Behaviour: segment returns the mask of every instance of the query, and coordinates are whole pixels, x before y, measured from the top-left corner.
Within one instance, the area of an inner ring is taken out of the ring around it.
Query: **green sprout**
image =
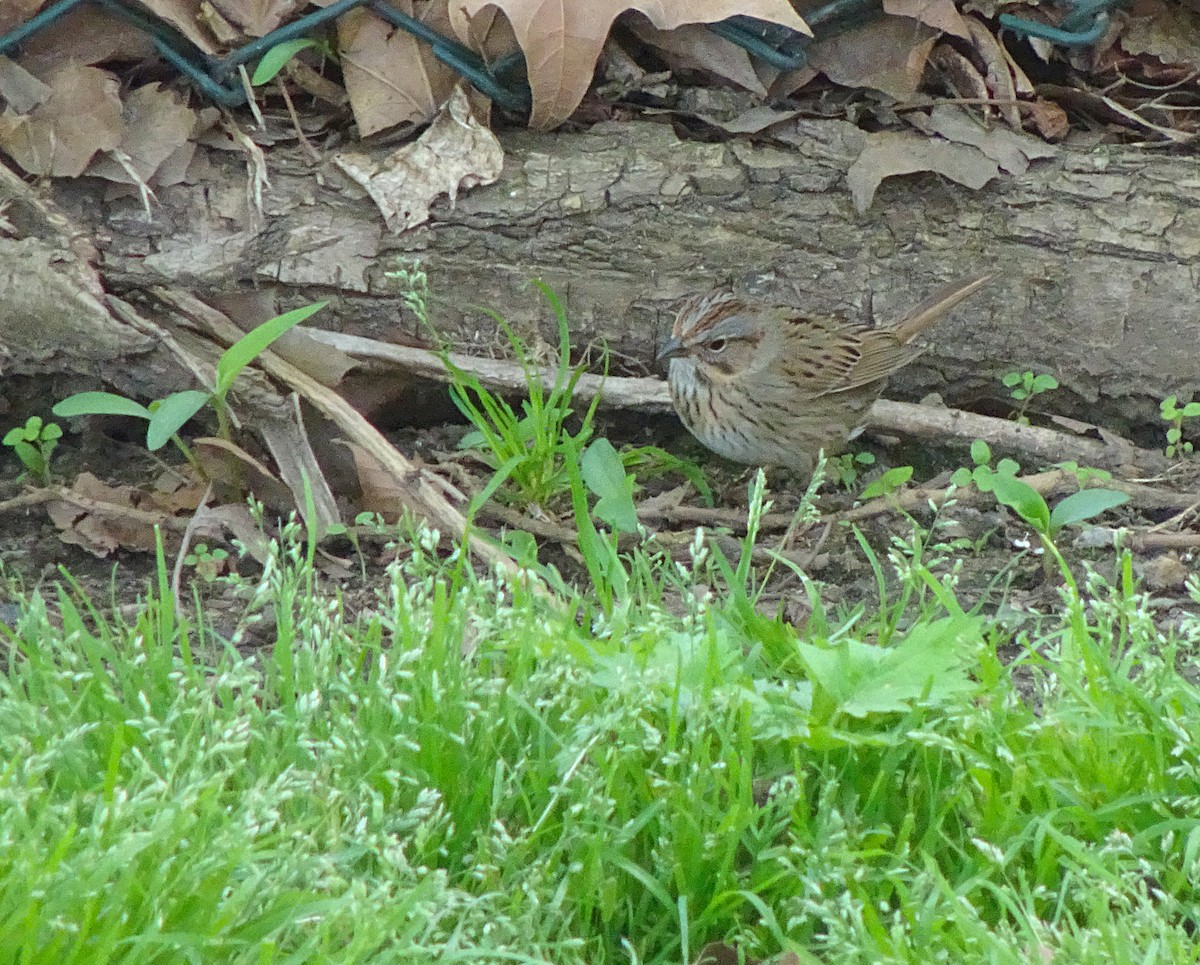
[[[1161,418],[1170,424],[1166,434],[1168,443],[1165,452],[1167,458],[1182,457],[1193,453],[1193,443],[1183,440],[1183,420],[1200,417],[1200,402],[1193,401],[1179,407],[1176,395],[1172,395],[1163,400],[1160,405]]]
[[[42,485],[49,485],[51,456],[62,435],[62,429],[54,422],[46,423],[38,416],[30,416],[24,426],[13,427],[3,438],[3,444],[11,448],[32,476]]]
[[[323,308],[328,303],[320,302],[298,308],[270,319],[254,328],[226,350],[219,358],[213,386],[206,390],[183,390],[144,406],[132,399],[111,392],[93,391],[77,393],[64,399],[53,407],[54,414],[61,417],[100,415],[130,416],[145,419],[148,423],[146,445],[148,450],[156,451],[172,440],[191,464],[198,465],[190,450],[179,437],[179,430],[206,405],[212,405],[217,417],[220,438],[232,441],[231,421],[227,397],[239,374],[277,339],[293,327]]]
[[[873,465],[876,461],[874,454],[865,451],[856,453],[845,453],[827,460],[828,473],[830,478],[835,481],[847,491],[852,490],[859,477],[864,469]]]
[[[1032,371],[1017,372],[1012,370],[1002,377],[1003,384],[1011,390],[1010,397],[1020,404],[1013,416],[1018,423],[1026,425],[1030,423],[1025,413],[1034,396],[1059,388],[1059,383],[1053,376],[1046,374],[1035,375]]]
[[[1020,470],[1020,464],[1009,458],[1001,459],[993,469],[991,464],[992,454],[989,446],[984,440],[976,439],[971,446],[970,451],[974,468],[959,467],[951,476],[951,482],[959,488],[974,484],[979,491],[987,493],[993,491],[996,478],[1003,476],[1008,477],[1015,477]]]

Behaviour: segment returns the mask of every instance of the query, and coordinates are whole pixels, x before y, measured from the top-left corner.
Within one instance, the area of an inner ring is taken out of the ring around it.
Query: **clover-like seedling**
[[[865,451],[856,453],[845,453],[829,459],[827,465],[830,478],[834,480],[847,491],[852,489],[863,469],[874,464],[875,460],[874,454]]]
[[[1016,461],[1009,458],[1001,459],[993,469],[991,464],[992,454],[989,446],[984,440],[976,439],[971,446],[970,453],[974,464],[974,468],[960,467],[951,475],[951,482],[959,488],[974,484],[979,491],[986,493],[993,491],[995,479],[999,476],[1015,477],[1021,467]]]
[[[3,438],[3,444],[11,448],[30,474],[42,485],[49,485],[51,456],[63,434],[61,428],[53,422],[45,423],[40,416],[30,416],[24,426],[13,427]]]
[[[1020,404],[1013,416],[1018,423],[1026,424],[1030,423],[1025,413],[1030,402],[1035,396],[1059,388],[1059,382],[1049,374],[1035,374],[1031,371],[1018,372],[1012,371],[1004,375],[1002,379],[1003,384],[1010,389],[1010,397]]]
[[[1167,430],[1167,445],[1165,453],[1168,458],[1181,457],[1192,454],[1194,444],[1183,439],[1183,420],[1200,417],[1200,402],[1193,401],[1180,406],[1176,396],[1172,395],[1162,401],[1160,405],[1161,418],[1170,424]]]

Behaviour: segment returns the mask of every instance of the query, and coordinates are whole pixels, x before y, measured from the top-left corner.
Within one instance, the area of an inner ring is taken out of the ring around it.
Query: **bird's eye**
[[[727,338],[716,338],[709,342],[707,345],[708,350],[714,354],[722,352],[727,346]]]

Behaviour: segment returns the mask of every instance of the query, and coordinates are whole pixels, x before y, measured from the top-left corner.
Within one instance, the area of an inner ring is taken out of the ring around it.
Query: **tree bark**
[[[998,407],[1008,392],[998,382],[1007,371],[1031,369],[1056,374],[1064,390],[1038,400],[1038,407],[1123,429],[1156,420],[1158,400],[1172,393],[1187,398],[1200,388],[1200,325],[1194,308],[1200,260],[1200,182],[1194,160],[1125,147],[1072,148],[974,192],[929,173],[885,180],[866,214],[856,214],[845,180],[854,154],[840,147],[841,122],[805,122],[801,147],[680,140],[667,124],[636,121],[600,125],[584,132],[504,133],[505,169],[499,182],[435,204],[432,221],[398,238],[387,233],[375,205],[330,162],[311,164],[296,150],[273,148],[262,213],[254,210],[241,157],[213,151],[202,179],[160,191],[148,217],[138,195],[111,196],[111,186],[91,180],[55,182],[51,201],[74,227],[49,240],[21,232],[0,242],[0,296],[13,308],[0,317],[0,361],[10,373],[41,371],[50,364],[82,373],[106,359],[102,374],[124,391],[162,393],[169,375],[139,373],[137,359],[155,351],[105,314],[86,271],[90,256],[69,241],[89,233],[100,253],[96,270],[106,289],[128,299],[156,285],[179,286],[205,300],[258,288],[278,295],[283,307],[327,297],[332,306],[313,320],[322,326],[394,341],[429,342],[385,273],[417,257],[431,280],[434,325],[462,350],[493,355],[501,341],[481,306],[501,312],[520,333],[555,340],[553,318],[527,280],[540,277],[564,299],[576,351],[603,341],[613,350],[614,370],[647,375],[681,297],[719,282],[815,311],[863,315],[866,292],[872,292],[875,318],[893,319],[947,281],[991,267],[998,279],[933,329],[927,354],[894,379],[888,395],[911,398],[936,389],[952,405]],[[51,309],[69,296],[47,287],[43,271],[57,258],[71,260],[72,296],[89,288],[95,300],[56,325]]]

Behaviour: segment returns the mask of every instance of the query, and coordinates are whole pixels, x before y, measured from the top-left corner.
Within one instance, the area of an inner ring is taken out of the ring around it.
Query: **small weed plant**
[[[43,421],[40,416],[30,416],[23,426],[15,427],[7,432],[3,439],[3,445],[9,447],[21,462],[31,477],[42,486],[49,485],[51,481],[51,457],[62,436],[62,428],[55,423]]]
[[[1009,458],[1003,458],[993,467],[991,448],[984,440],[975,439],[970,448],[970,454],[974,465],[970,468],[960,467],[952,474],[951,481],[954,485],[961,487],[973,485],[982,492],[992,492],[997,477],[1015,477],[1020,471],[1020,464]]]
[[[459,367],[445,351],[442,358],[451,376],[450,397],[474,428],[460,441],[461,448],[477,450],[494,475],[475,503],[494,496],[523,507],[549,509],[583,496],[592,482],[604,488],[600,478],[613,469],[614,448],[605,440],[593,440],[595,415],[600,400],[597,394],[577,418],[572,399],[584,366],[571,366],[569,325],[565,310],[557,295],[540,281],[535,283],[554,315],[558,336],[558,351],[552,375],[531,362],[527,345],[503,317],[494,312],[488,312],[508,340],[512,354],[522,368],[526,393],[518,408],[484,386],[476,374]],[[635,485],[627,471],[636,467],[644,473],[678,472],[690,480],[711,505],[711,491],[698,468],[654,446],[641,446],[619,453],[621,487]],[[421,326],[435,335],[429,316],[430,295],[427,276],[417,264],[386,273],[399,284],[401,296]],[[605,490],[601,513],[626,503],[626,497]],[[619,531],[633,531],[629,516],[622,511]],[[576,460],[578,472],[571,469],[570,460]]]
[[[309,37],[302,37],[286,41],[272,47],[264,54],[251,75],[251,84],[255,86],[263,85],[274,79],[292,59],[305,49],[317,49],[325,59],[337,60],[336,51],[328,42]]]
[[[1161,419],[1168,423],[1166,454],[1167,458],[1177,458],[1191,455],[1193,451],[1193,444],[1183,439],[1184,421],[1190,419],[1200,419],[1200,402],[1195,401],[1180,405],[1176,396],[1171,396],[1161,401],[1160,410]]]
[[[127,397],[105,391],[91,391],[74,394],[55,405],[52,412],[59,417],[106,415],[140,418],[148,421],[146,444],[148,450],[156,451],[172,440],[192,465],[198,465],[190,450],[178,435],[183,426],[206,406],[212,406],[217,417],[219,436],[229,442],[232,438],[228,395],[239,374],[280,336],[324,307],[328,303],[320,302],[289,311],[260,324],[227,349],[219,358],[212,387],[206,390],[186,390],[174,393],[147,406]]]
[[[1028,425],[1029,420],[1026,414],[1029,405],[1035,397],[1058,388],[1060,383],[1050,374],[1036,374],[1031,371],[1018,372],[1013,371],[1005,374],[1002,379],[1003,384],[1010,389],[1010,397],[1019,404],[1017,409],[1013,414],[1013,418],[1021,424]]]
[[[862,473],[874,465],[876,458],[873,453],[866,451],[855,453],[846,453],[827,459],[827,477],[847,491],[852,491]]]

